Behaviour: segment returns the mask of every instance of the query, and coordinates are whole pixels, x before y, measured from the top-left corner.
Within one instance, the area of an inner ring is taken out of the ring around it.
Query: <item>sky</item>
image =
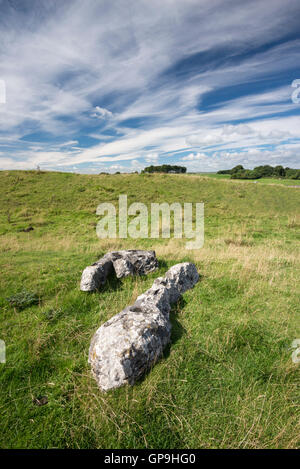
[[[23,0],[0,0],[0,169],[36,169],[87,173],[139,171],[150,164],[177,164],[186,166],[189,172],[215,171],[241,164],[248,169],[264,164],[300,168],[300,83],[300,0]]]

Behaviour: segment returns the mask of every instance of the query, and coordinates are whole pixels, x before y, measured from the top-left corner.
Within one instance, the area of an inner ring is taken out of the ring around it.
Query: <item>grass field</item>
[[[231,176],[227,174],[209,173],[199,173],[199,175],[203,177],[207,177],[217,179],[229,180],[230,182],[234,182],[238,181],[243,182],[265,184],[273,184],[271,185],[277,184],[289,186],[299,186],[300,188],[300,181],[298,180],[293,179],[277,178],[262,178],[254,180],[242,180],[237,179],[231,180],[230,178]]]
[[[292,362],[290,346],[293,339],[300,338],[299,265],[300,190],[279,185],[257,184],[196,175],[83,175],[60,173],[0,171],[1,206],[0,211],[1,315],[0,338],[6,342],[6,364],[0,364],[0,402],[1,422],[0,447],[12,448],[300,448],[300,366]],[[196,263],[201,279],[194,289],[185,293],[182,300],[172,311],[172,343],[159,363],[134,387],[126,387],[104,394],[100,392],[91,376],[87,358],[90,340],[95,330],[105,321],[129,304],[171,265],[188,260]],[[100,240],[96,237],[96,206],[105,200],[117,204],[119,194],[128,194],[128,202],[205,202],[205,243],[202,249],[190,251],[185,250],[185,240],[152,239]],[[101,291],[94,294],[85,294],[79,291],[81,271],[107,251],[124,248],[154,248],[160,261],[160,271],[145,277],[111,281]],[[24,288],[37,296],[37,303],[21,309],[6,299],[22,292]],[[35,400],[47,396],[47,404],[39,406]],[[23,232],[29,226],[33,226],[33,231]]]

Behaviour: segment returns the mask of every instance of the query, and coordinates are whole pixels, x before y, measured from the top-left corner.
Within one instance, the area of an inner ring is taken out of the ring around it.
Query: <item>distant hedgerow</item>
[[[242,165],[238,165],[233,168],[229,170],[222,170],[218,171],[218,174],[227,174],[231,175],[231,179],[256,179],[269,177],[272,178],[300,179],[300,169],[292,169],[287,167],[285,168],[280,165],[273,167],[269,165],[263,165],[255,167],[253,170],[245,169]]]
[[[17,293],[7,298],[7,300],[11,306],[17,308],[18,310],[22,310],[32,305],[38,304],[39,302],[39,298],[37,294],[33,292],[29,291],[24,288],[24,289]]]

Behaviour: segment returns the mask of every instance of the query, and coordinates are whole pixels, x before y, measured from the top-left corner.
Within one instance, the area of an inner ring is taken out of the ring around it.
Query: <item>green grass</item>
[[[216,179],[231,180],[229,181],[235,183],[233,182],[239,181],[251,183],[268,184],[277,184],[289,186],[299,186],[300,188],[300,181],[298,180],[293,179],[277,178],[262,178],[254,180],[229,179],[232,177],[228,174],[206,173],[199,173],[200,176]]]
[[[0,294],[1,321],[0,338],[6,342],[6,364],[0,364],[0,400],[1,422],[0,448],[300,448],[300,367],[291,360],[290,342],[300,337],[299,304],[299,190],[278,185],[257,184],[191,175],[138,175],[90,176],[73,174],[11,171],[0,173],[0,257],[1,271]],[[195,262],[202,278],[194,289],[185,293],[182,300],[172,311],[172,342],[159,363],[133,387],[126,387],[104,394],[100,392],[91,376],[87,359],[90,340],[95,330],[104,322],[130,304],[173,264],[187,260]],[[98,240],[95,231],[97,205],[105,200],[117,203],[120,192],[128,194],[128,202],[205,202],[205,246],[197,251],[186,251],[184,239]],[[112,280],[97,294],[84,294],[78,290],[82,269],[109,250],[123,248],[154,248],[161,262],[159,271],[142,278],[127,278],[121,281]],[[48,403],[39,407],[34,401],[46,395]],[[39,303],[23,307],[26,299],[37,298]],[[21,308],[9,300],[17,297]],[[30,226],[35,229],[28,232],[21,231]]]

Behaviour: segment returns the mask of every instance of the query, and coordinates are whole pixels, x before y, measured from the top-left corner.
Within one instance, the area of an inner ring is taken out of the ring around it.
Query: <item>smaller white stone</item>
[[[118,279],[126,276],[135,274],[139,275],[143,275],[158,269],[158,263],[155,252],[156,251],[131,250],[123,250],[121,251],[117,251],[109,252],[93,265],[88,267],[83,271],[80,286],[81,291],[94,291],[105,284],[108,275],[114,271]]]

